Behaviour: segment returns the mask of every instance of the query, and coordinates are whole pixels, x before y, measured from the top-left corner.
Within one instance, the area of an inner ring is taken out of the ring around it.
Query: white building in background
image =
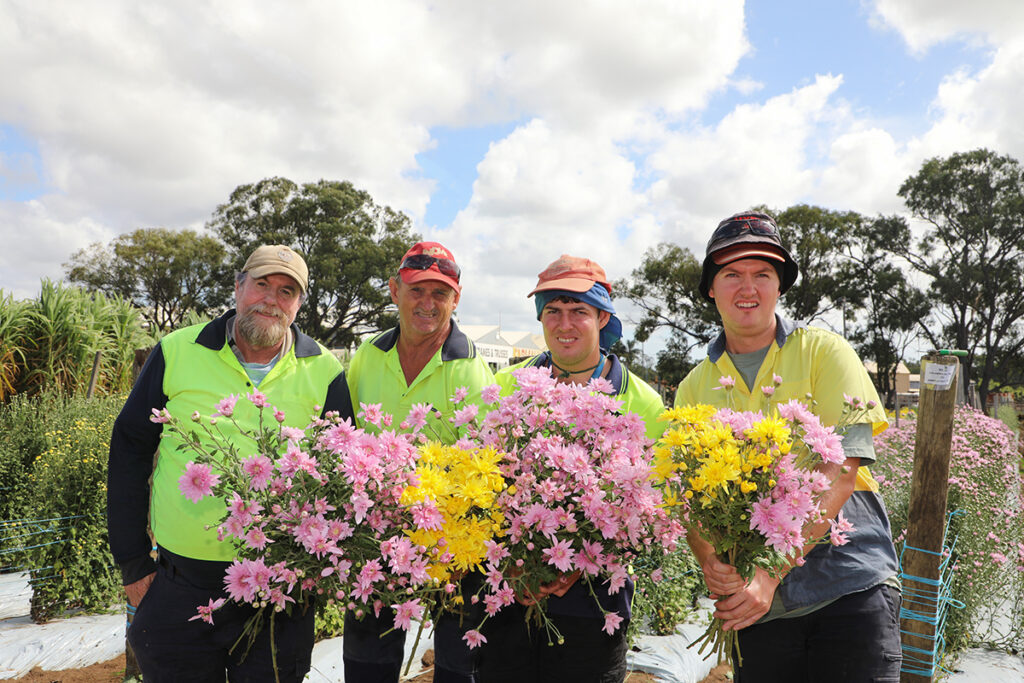
[[[513,360],[533,356],[547,349],[542,336],[526,332],[501,330],[498,325],[466,325],[460,324],[459,329],[465,333],[474,343],[480,356],[495,370],[509,366]]]

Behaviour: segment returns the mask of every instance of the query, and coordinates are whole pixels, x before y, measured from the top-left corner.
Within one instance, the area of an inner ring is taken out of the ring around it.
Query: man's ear
[[[395,277],[390,277],[388,283],[391,299],[393,303],[397,305],[398,303],[397,297],[398,293],[398,284]]]
[[[598,325],[599,329],[603,329],[607,324],[611,318],[611,314],[607,311],[603,310],[598,310]]]

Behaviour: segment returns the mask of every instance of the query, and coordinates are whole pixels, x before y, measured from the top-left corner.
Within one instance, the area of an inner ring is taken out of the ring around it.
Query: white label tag
[[[932,385],[933,390],[947,390],[951,385],[956,372],[957,364],[942,364],[935,362],[924,361],[924,371],[923,384],[928,385]]]

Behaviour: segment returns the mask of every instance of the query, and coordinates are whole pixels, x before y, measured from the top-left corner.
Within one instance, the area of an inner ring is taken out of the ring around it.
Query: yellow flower
[[[708,422],[717,410],[712,406],[704,404],[697,404],[671,408],[665,411],[662,415],[660,419],[667,421],[677,422],[685,424],[698,424]]]
[[[777,416],[767,417],[756,423],[746,431],[746,436],[750,439],[759,443],[766,444],[780,445],[788,443],[791,437],[791,433],[784,418]]]

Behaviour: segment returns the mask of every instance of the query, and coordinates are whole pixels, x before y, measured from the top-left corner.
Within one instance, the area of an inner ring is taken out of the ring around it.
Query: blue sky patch
[[[42,161],[35,141],[25,136],[15,127],[5,124],[0,124],[0,200],[17,201],[28,201],[43,194],[47,189],[42,168]]]
[[[457,129],[445,126],[432,128],[430,132],[437,145],[432,149],[418,154],[416,159],[421,171],[420,175],[434,180],[436,184],[425,212],[424,223],[429,226],[444,228],[450,225],[459,211],[467,206],[472,196],[473,184],[477,176],[477,165],[483,160],[491,143],[506,138],[521,122],[515,121],[485,126]]]
[[[745,5],[747,37],[754,49],[739,64],[732,76],[734,80],[753,80],[764,86],[746,95],[732,89],[715,96],[700,117],[705,125],[713,126],[740,103],[758,103],[813,82],[817,74],[843,75],[843,82],[835,96],[849,102],[858,115],[885,122],[886,128],[897,137],[920,135],[930,127],[929,103],[934,99],[943,78],[961,67],[974,74],[990,62],[991,56],[986,49],[968,44],[966,40],[950,40],[933,46],[920,56],[913,55],[897,31],[885,28],[873,28],[869,23],[869,11],[857,0],[750,0]]]

